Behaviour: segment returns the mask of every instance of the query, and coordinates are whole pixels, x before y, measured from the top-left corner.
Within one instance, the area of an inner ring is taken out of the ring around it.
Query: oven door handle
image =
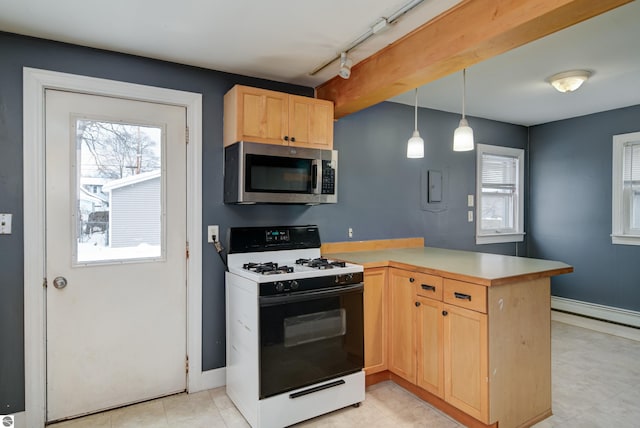
[[[334,297],[351,293],[363,292],[364,287],[362,283],[352,285],[344,286],[337,288],[334,287],[329,289],[301,292],[280,296],[263,296],[259,298],[259,306],[264,307],[285,304],[317,299]]]

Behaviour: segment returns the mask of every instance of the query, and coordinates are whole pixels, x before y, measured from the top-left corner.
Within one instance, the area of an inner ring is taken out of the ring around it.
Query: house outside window
[[[477,182],[476,244],[482,244],[512,242],[521,242],[524,238],[524,150],[506,147],[477,144]]]
[[[640,245],[640,132],[617,135],[613,136],[612,194],[612,244]]]

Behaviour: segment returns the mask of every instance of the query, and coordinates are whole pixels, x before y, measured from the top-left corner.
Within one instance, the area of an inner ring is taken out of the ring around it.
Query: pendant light
[[[420,137],[417,126],[418,97],[418,90],[416,87],[415,92],[415,129],[411,137],[408,141],[407,146],[407,158],[424,158],[424,140]]]
[[[459,123],[459,127],[454,131],[453,150],[456,151],[469,151],[474,149],[474,142],[473,131],[465,117],[465,108],[466,76],[466,67],[463,71],[463,95],[462,114],[462,118]]]

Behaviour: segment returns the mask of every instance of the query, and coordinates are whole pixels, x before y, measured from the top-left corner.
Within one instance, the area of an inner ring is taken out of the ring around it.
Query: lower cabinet
[[[472,305],[486,312],[486,287],[473,284],[470,290],[465,283],[444,279],[440,277],[396,268],[389,268],[390,304],[389,370],[399,376],[442,399],[480,421],[488,424],[487,341],[487,315],[458,305]]]
[[[417,296],[416,301],[419,306],[416,312],[417,341],[417,375],[416,384],[422,388],[441,398],[444,398],[444,376],[443,331],[444,319],[443,314],[443,303],[439,301],[421,296]]]
[[[448,304],[444,304],[444,338],[443,342],[444,360],[444,400],[473,417],[488,424],[488,393],[489,393],[487,356],[487,315]]]
[[[365,348],[364,361],[364,368],[367,375],[387,370],[387,337],[388,328],[387,324],[388,316],[388,309],[387,302],[388,298],[387,275],[387,267],[383,268],[366,268],[364,274],[364,344]]]
[[[394,268],[389,268],[389,370],[399,376],[412,383],[416,384],[416,361],[415,306],[415,293],[413,283],[415,281],[412,272]]]
[[[389,371],[413,385],[427,400],[437,397],[432,404],[442,401],[466,414],[465,425],[486,426],[498,423],[500,428],[523,427],[531,426],[551,415],[550,281],[548,277],[521,280],[490,286],[394,267],[365,269],[365,369],[367,374]]]

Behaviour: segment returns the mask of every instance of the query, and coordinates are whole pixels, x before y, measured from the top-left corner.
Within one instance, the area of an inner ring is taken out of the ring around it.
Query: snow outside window
[[[521,242],[524,237],[524,150],[497,146],[477,144],[477,201],[476,244],[482,244],[508,242]]]

